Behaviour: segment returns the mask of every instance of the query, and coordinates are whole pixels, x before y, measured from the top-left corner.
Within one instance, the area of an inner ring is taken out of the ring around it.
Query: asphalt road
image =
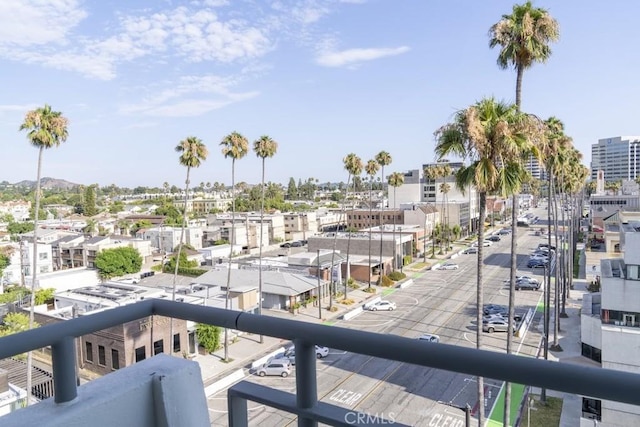
[[[478,407],[476,379],[466,375],[332,350],[328,357],[318,362],[318,396],[321,401],[406,424],[436,427],[464,425],[464,412],[459,409],[469,405],[475,415]],[[437,334],[444,343],[475,348],[476,332],[475,310],[477,255],[461,255],[453,261],[459,264],[459,270],[430,271],[414,276],[414,285],[404,289],[392,290],[383,298],[396,303],[397,310],[389,312],[365,312],[350,321],[340,321],[336,326],[416,338],[424,333]],[[511,236],[503,236],[502,240],[484,249],[485,303],[507,304]],[[537,236],[527,228],[520,228],[518,235],[518,274],[538,276],[542,283],[543,269],[530,269],[526,267],[529,253],[546,240]],[[249,402],[250,425],[271,426],[296,425],[295,418],[289,414]],[[219,426],[227,425],[226,390],[208,399],[212,425]],[[514,349],[520,354],[535,355],[540,339],[538,331],[528,330],[523,336],[514,338]],[[247,376],[246,380],[295,393],[295,373],[288,378]],[[534,309],[542,298],[542,291],[523,291],[516,292],[516,312],[524,314],[529,309]],[[485,378],[485,415],[489,414],[497,399],[502,382]],[[506,333],[483,334],[483,349],[504,352],[506,348]],[[546,217],[545,210],[537,209],[534,213],[542,218]],[[542,221],[534,226],[537,230],[546,223]]]

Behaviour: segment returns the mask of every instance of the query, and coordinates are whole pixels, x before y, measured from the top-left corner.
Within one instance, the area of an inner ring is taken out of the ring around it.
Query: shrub
[[[405,255],[403,258],[403,265],[408,265],[412,263],[413,259],[411,255]]]
[[[377,292],[376,288],[370,287],[372,288],[367,288],[363,289],[364,292],[371,293],[375,293]]]
[[[379,283],[379,285],[385,287],[389,287],[393,285],[394,283],[394,281],[389,278],[389,277],[385,275],[386,276],[381,276]]]
[[[395,271],[388,274],[388,278],[394,281],[398,281],[403,279],[406,278],[406,274],[402,272],[398,271]]]
[[[355,303],[356,302],[352,299],[348,299],[346,298],[339,301],[342,304],[347,305],[351,305]]]
[[[331,306],[333,307],[328,308],[329,311],[334,312],[338,311],[338,307],[334,306]]]

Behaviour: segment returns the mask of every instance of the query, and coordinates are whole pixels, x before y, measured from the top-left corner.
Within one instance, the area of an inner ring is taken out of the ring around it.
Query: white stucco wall
[[[597,317],[586,315],[581,315],[581,341],[586,344],[599,349],[602,349],[601,331],[601,322],[599,317]]]

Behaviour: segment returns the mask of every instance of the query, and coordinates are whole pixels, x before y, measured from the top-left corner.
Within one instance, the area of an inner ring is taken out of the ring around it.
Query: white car
[[[483,247],[488,247],[492,246],[492,242],[488,240],[483,240]],[[477,247],[479,243],[475,242],[470,246],[475,247]]]
[[[396,304],[393,302],[392,302],[384,300],[378,302],[367,307],[368,310],[373,311],[392,311],[396,309]]]
[[[418,338],[419,341],[425,341],[429,342],[438,343],[440,342],[440,338],[438,335],[432,334],[424,334],[419,337]]]
[[[442,264],[436,269],[441,270],[456,270],[459,268],[458,264],[456,264],[451,262],[447,262]]]

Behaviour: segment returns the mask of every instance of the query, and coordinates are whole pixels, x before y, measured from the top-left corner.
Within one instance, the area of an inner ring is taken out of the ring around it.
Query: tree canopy
[[[106,249],[99,252],[95,260],[95,265],[98,270],[98,273],[101,279],[106,280],[111,278],[140,272],[142,264],[142,257],[137,249],[129,247],[117,247],[119,248]]]

